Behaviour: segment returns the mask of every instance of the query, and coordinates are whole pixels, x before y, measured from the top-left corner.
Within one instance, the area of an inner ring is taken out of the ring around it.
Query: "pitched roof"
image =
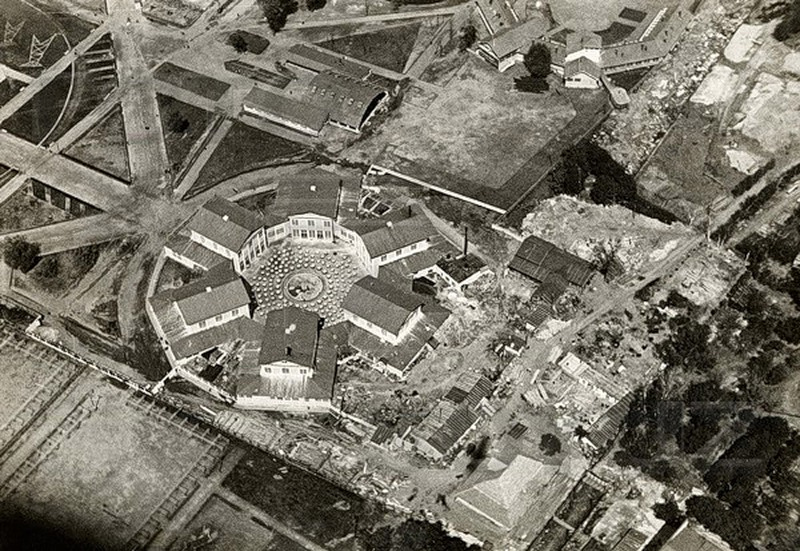
[[[446,257],[441,259],[437,262],[437,266],[459,283],[463,282],[478,272],[486,268],[486,264],[476,256],[468,253],[466,256],[458,256],[454,258],[450,258]]]
[[[672,537],[663,547],[661,551],[729,551],[732,549],[718,537],[693,524],[685,523]]]
[[[535,16],[514,26],[506,29],[496,34],[487,40],[487,43],[498,58],[503,58],[521,49],[527,49],[535,39],[539,38],[544,35],[548,28],[548,23],[542,16]]]
[[[310,61],[319,70],[326,67],[357,79],[362,80],[371,74],[371,69],[365,65],[347,59],[343,56],[338,55],[312,47],[306,44],[296,44],[289,48],[290,59],[298,64],[302,64],[303,60]]]
[[[290,362],[313,369],[316,367],[316,361],[320,323],[320,317],[312,312],[292,306],[269,312],[266,317],[259,359],[259,365],[266,365],[280,361]]]
[[[199,322],[240,307],[250,305],[250,298],[240,277],[229,265],[221,264],[211,269],[205,276],[195,281],[176,289],[170,289],[151,298],[156,300],[165,299],[175,303],[183,318],[186,325],[193,325]]]
[[[396,222],[386,223],[375,229],[361,233],[362,241],[373,259],[381,256],[418,242],[433,238],[439,235],[437,231],[427,216],[421,214]]]
[[[580,51],[584,49],[600,49],[602,45],[602,40],[600,36],[592,32],[586,31],[577,31],[569,33],[566,37],[566,54],[569,55]]]
[[[413,432],[417,437],[423,440],[440,453],[444,455],[463,437],[465,433],[473,427],[479,418],[475,412],[464,404],[456,405],[447,400],[440,400],[433,409],[417,427]]]
[[[175,235],[164,245],[176,254],[189,259],[207,270],[221,263],[231,263],[230,259],[224,257],[213,251],[182,235]]]
[[[370,112],[387,92],[379,87],[346,75],[331,71],[323,71],[318,74],[310,81],[306,93],[307,102],[327,111],[331,119],[359,129]]]
[[[491,381],[479,373],[471,372],[465,372],[459,377],[454,385],[443,398],[449,400],[456,404],[464,403],[473,409],[477,407],[481,400],[489,396],[493,389],[493,385]]]
[[[336,220],[339,204],[340,188],[343,178],[331,172],[317,168],[311,168],[282,179],[279,182],[273,210],[287,216],[291,216],[309,213],[313,213]]]
[[[258,88],[254,87],[243,100],[243,104],[318,132],[321,131],[328,119],[328,111],[317,106]]]
[[[235,340],[254,341],[260,339],[263,332],[263,325],[247,317],[240,317],[220,326],[216,326],[206,330],[180,338],[170,343],[172,352],[178,360],[194,356],[221,345]]]
[[[424,304],[424,299],[417,295],[403,291],[385,282],[370,276],[366,276],[353,284],[342,305],[343,309],[391,333],[396,335],[413,311]]]
[[[595,79],[600,79],[601,74],[601,70],[599,65],[593,61],[585,57],[579,57],[579,58],[571,60],[564,65],[564,75],[566,78],[570,78],[582,73],[586,74]]]
[[[527,499],[532,496],[531,487],[535,485],[544,486],[558,469],[558,466],[548,465],[526,456],[518,455],[511,462],[498,476],[479,482],[472,487],[458,494],[457,499],[467,503],[506,529],[510,529],[526,511]]]
[[[215,197],[205,203],[188,222],[187,228],[237,253],[252,233],[263,227],[264,222],[258,215],[238,205],[220,197]]]
[[[529,235],[520,246],[509,264],[510,268],[538,282],[544,282],[551,273],[559,274],[571,284],[581,287],[587,283],[591,276],[593,269],[590,263],[557,247],[553,244],[537,237]]]

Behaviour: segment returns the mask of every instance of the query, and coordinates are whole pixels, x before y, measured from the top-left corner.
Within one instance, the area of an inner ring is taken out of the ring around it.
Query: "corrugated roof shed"
[[[439,235],[432,223],[425,215],[416,215],[406,219],[382,225],[378,228],[361,234],[364,244],[373,259],[422,241],[433,239]]]
[[[372,72],[370,68],[365,65],[352,61],[340,55],[334,54],[328,51],[324,51],[305,44],[296,44],[289,48],[289,59],[296,64],[318,71],[328,68],[335,71],[352,77],[361,80],[367,78]]]
[[[336,220],[338,211],[340,194],[343,178],[331,172],[317,168],[310,168],[280,180],[273,209],[277,212],[290,216],[311,213],[330,218]]]
[[[175,303],[184,319],[186,325],[193,325],[199,322],[240,307],[250,305],[250,298],[240,276],[233,271],[231,267],[222,264],[213,268],[203,277],[193,282],[176,289],[171,289],[152,297],[157,300],[164,298]]]
[[[538,237],[530,236],[523,241],[509,265],[510,268],[540,283],[544,281],[552,273],[559,274],[571,284],[582,287],[587,283],[592,274],[592,265],[584,260],[573,255]]]
[[[264,225],[264,221],[256,214],[238,205],[220,197],[215,197],[204,204],[187,223],[187,228],[233,251],[238,252],[249,237]]]
[[[443,398],[451,401],[455,404],[466,403],[470,408],[475,409],[481,401],[491,395],[493,388],[492,382],[487,378],[479,373],[473,372],[466,372],[461,374],[454,385]]]
[[[353,284],[343,303],[343,309],[387,331],[396,335],[410,315],[419,307],[424,304],[424,298],[408,292],[404,292],[385,282],[370,276],[366,276]]]
[[[254,87],[243,100],[243,104],[250,107],[278,117],[318,132],[321,131],[328,119],[328,111],[323,108],[264,90],[260,88]]]
[[[369,114],[377,105],[380,100],[388,94],[385,90],[361,80],[331,71],[323,71],[315,76],[309,84],[306,94],[306,98],[308,102],[327,111],[331,120],[339,122],[359,129]]]
[[[462,256],[446,258],[442,258],[437,262],[437,266],[459,283],[464,281],[486,267],[486,264],[476,256],[472,254],[467,254],[466,256]]]
[[[464,404],[458,406],[446,400],[440,400],[434,408],[415,430],[415,435],[425,441],[440,453],[444,455],[475,425],[479,418],[477,414]]]
[[[268,365],[275,362],[291,362],[298,365],[314,369],[316,365],[316,357],[320,324],[320,317],[315,313],[292,306],[269,312],[266,317],[259,360],[260,365]]]

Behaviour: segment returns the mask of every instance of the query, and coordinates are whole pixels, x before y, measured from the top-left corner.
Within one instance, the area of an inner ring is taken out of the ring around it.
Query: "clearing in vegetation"
[[[356,34],[349,36],[318,42],[317,45],[333,51],[398,72],[402,72],[413,49],[420,29],[420,23],[409,24],[361,34]]]
[[[231,127],[216,149],[207,161],[194,184],[185,195],[187,199],[209,189],[218,183],[243,173],[275,164],[279,160],[297,156],[306,150],[302,145],[262,131],[237,121]]]
[[[108,115],[77,141],[63,152],[67,155],[127,182],[129,182],[131,176],[126,141],[123,116],[121,106],[117,105]]]

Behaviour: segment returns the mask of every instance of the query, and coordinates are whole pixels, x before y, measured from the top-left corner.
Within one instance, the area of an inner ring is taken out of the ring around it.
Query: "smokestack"
[[[289,346],[287,346],[286,349],[286,355],[287,357],[291,357],[292,352],[292,348]]]
[[[466,257],[468,248],[468,227],[464,227],[464,240],[463,253],[464,257]]]
[[[411,218],[412,216],[412,206],[409,204],[407,208],[408,217]]]

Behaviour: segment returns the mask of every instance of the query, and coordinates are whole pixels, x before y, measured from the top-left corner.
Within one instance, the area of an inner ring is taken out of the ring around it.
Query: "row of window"
[[[305,225],[309,226],[310,227],[315,227],[316,223],[315,220],[305,219]],[[323,221],[323,227],[331,227],[332,224],[330,220],[327,220]],[[295,226],[299,225],[299,221],[298,219],[294,219],[290,222]]]
[[[239,314],[243,310],[240,308],[221,314],[217,315],[214,319],[215,323],[220,323],[227,317],[233,318]],[[208,324],[207,320],[203,320],[199,322],[199,327],[202,329],[206,328]]]
[[[285,368],[281,368],[281,373],[284,374],[290,374],[291,370],[289,368],[283,367]],[[273,373],[273,369],[274,368],[266,367],[263,369],[265,373],[269,374]],[[301,375],[306,375],[308,371],[307,369],[303,368],[299,370]],[[277,367],[275,372],[277,373]]]
[[[331,239],[332,235],[331,231],[316,230],[292,230],[292,237],[298,237],[302,239]]]

